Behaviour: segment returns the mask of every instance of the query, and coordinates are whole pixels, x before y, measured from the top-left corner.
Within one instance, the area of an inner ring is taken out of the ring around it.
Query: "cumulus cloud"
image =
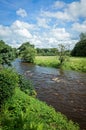
[[[79,18],[86,18],[86,0],[82,0],[80,1],[73,2],[69,4],[63,3],[65,2],[56,1],[53,6],[56,7],[57,7],[57,10],[58,11],[52,12],[54,11],[41,11],[41,16],[43,16],[53,18],[59,19],[65,21],[76,21],[77,20],[78,22]],[[64,9],[61,11],[58,10],[58,6],[59,8],[60,6],[63,7],[64,5]]]
[[[86,21],[85,21],[82,23],[81,24],[77,22],[72,25],[72,29],[75,31],[80,32],[78,33],[85,32],[86,32]]]
[[[53,8],[61,8],[65,7],[66,4],[62,1],[56,1],[55,3],[54,1]]]
[[[35,26],[38,26],[36,25],[30,24],[26,22],[22,22],[18,20],[16,20],[13,24],[8,27],[9,26],[4,26],[0,25],[0,32],[2,32],[0,36],[0,39],[4,40],[7,43],[9,43],[9,45],[16,47],[20,46],[22,43],[29,41],[30,43],[35,45],[35,47],[45,48],[48,47],[46,48],[51,47],[58,47],[58,44],[62,44],[66,45],[67,44],[65,43],[70,44],[72,40],[71,41],[71,37],[70,35],[66,30],[65,28],[51,27],[47,28],[49,29],[46,28],[46,31],[42,31],[40,34],[40,31],[35,30]]]
[[[41,18],[38,17],[37,19],[37,23],[39,27],[48,28],[49,28],[49,25],[48,24],[50,20],[49,19]]]
[[[31,31],[30,31],[33,26],[25,22],[22,22],[17,20],[10,26],[6,26],[0,25],[0,32],[2,32],[0,35],[0,39],[2,39],[6,42],[12,45],[13,46],[18,47],[16,46],[20,46],[18,45],[24,42],[29,41],[32,37]]]
[[[18,8],[20,9],[16,11],[16,14],[22,17],[26,17],[27,15],[27,13],[24,9],[20,8]]]

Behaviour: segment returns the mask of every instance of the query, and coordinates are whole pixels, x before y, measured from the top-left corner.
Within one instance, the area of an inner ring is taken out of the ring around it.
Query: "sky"
[[[73,48],[75,44],[79,41],[79,36],[81,32],[86,32],[86,0],[0,0],[0,40],[4,40],[7,44],[13,47],[19,47],[22,43],[26,42],[30,42],[30,43],[35,45],[36,48],[57,48],[59,44],[63,44],[65,46],[69,49]]]

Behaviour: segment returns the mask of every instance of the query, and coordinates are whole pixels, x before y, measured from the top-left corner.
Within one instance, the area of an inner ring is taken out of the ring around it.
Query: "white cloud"
[[[80,23],[77,22],[72,25],[72,28],[73,30],[81,33],[82,32],[86,32],[86,21],[84,21],[84,22],[80,24]]]
[[[12,25],[8,27],[9,26],[4,26],[0,25],[0,32],[3,32],[0,35],[0,39],[4,40],[7,43],[9,43],[9,45],[16,47],[20,46],[22,43],[29,41],[32,45],[33,44],[37,47],[43,48],[54,47],[58,47],[58,44],[65,44],[63,45],[69,44],[67,45],[71,44],[73,45],[72,43],[73,41],[75,45],[75,43],[71,38],[70,34],[67,32],[65,28],[54,27],[50,26],[49,28],[44,28],[45,31],[42,30],[42,32],[40,33],[41,30],[39,32],[39,30],[35,30],[35,27],[36,26],[39,28],[39,27],[38,25],[35,25],[30,24],[26,22],[22,22],[18,20],[16,20]],[[42,28],[40,26],[40,29]]]
[[[20,9],[16,11],[16,14],[22,17],[26,17],[27,15],[27,13],[24,9],[20,8],[18,8]]]
[[[74,19],[80,19],[78,18],[82,17],[86,18],[86,0],[80,0],[82,1],[77,2],[79,1],[75,2],[73,2],[67,6],[69,7],[65,9],[66,12],[70,14],[70,16]]]
[[[46,17],[54,18],[65,21],[76,21],[77,20],[78,21],[80,17],[82,18],[86,18],[86,0],[82,0],[80,1],[73,2],[69,4],[68,4],[58,1],[55,2],[53,6],[57,7],[57,11],[53,12],[54,11],[41,11],[41,16]],[[64,4],[64,9],[62,11],[58,10],[58,7],[63,6]]]
[[[65,20],[69,21],[73,20],[71,16],[65,11],[63,12],[59,11],[55,12],[46,11],[42,11],[41,14],[41,16],[49,18],[48,17],[50,18],[54,18],[59,19],[65,21]]]
[[[57,1],[53,4],[53,8],[63,8],[65,5],[66,4],[62,1]]]
[[[30,41],[31,38],[32,40],[31,27],[33,27],[33,26],[25,22],[26,23],[16,20],[18,21],[15,21],[12,25],[8,27],[9,26],[4,26],[0,25],[0,30],[1,34],[0,35],[0,39],[1,39],[10,44],[13,46],[18,47],[16,46],[20,46],[18,45],[24,42],[29,41]]]
[[[37,18],[37,23],[39,27],[48,28],[49,28],[48,24],[50,20],[49,19],[41,18]]]

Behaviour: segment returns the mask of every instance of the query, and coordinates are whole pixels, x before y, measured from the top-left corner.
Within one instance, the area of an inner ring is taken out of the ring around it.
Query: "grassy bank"
[[[23,92],[18,88],[15,89],[15,94],[11,97],[13,98],[8,99],[4,105],[3,104],[2,110],[0,114],[0,130],[79,130],[79,129],[78,125],[73,123],[71,120],[69,122],[68,120],[65,116],[58,112],[57,114],[53,108],[48,106],[44,103],[38,100],[37,99],[30,96],[29,96]]]
[[[79,57],[81,58],[72,57],[68,57],[66,61],[63,63],[62,68],[65,69],[70,70],[74,70],[84,72],[86,72],[86,58],[83,58]],[[59,68],[59,63],[60,65],[59,61],[59,57],[55,56],[36,56],[35,60],[35,64],[42,66],[46,66],[51,67]]]

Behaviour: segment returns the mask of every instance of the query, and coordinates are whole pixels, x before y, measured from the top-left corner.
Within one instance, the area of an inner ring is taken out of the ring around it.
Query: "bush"
[[[30,96],[36,96],[36,93],[32,84],[30,80],[28,80],[24,77],[20,75],[19,76],[19,86],[21,90]]]
[[[11,69],[1,69],[0,72],[0,108],[3,102],[4,104],[4,102],[7,98],[11,97],[14,92],[16,86],[17,88],[19,79],[17,73],[13,72],[13,70]]]
[[[30,48],[28,48],[22,52],[22,56],[21,56],[23,61],[25,62],[34,63],[34,62],[36,51],[34,48],[28,47]]]

